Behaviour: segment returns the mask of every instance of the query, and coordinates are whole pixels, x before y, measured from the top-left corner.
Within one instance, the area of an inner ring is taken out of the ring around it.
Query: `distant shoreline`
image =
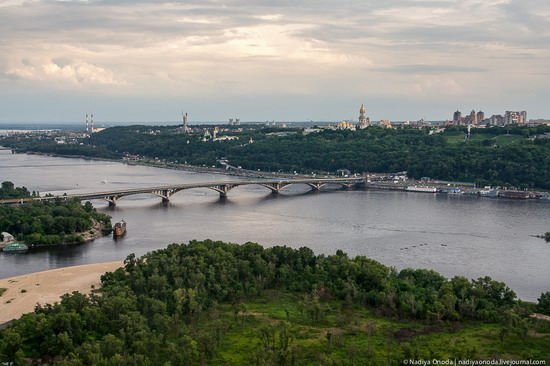
[[[55,154],[31,151],[27,151],[26,154],[33,155],[39,155],[55,157],[70,158],[75,158],[87,160],[102,161],[113,162],[131,165],[137,165],[165,169],[179,170],[203,173],[220,174],[234,176],[254,177],[258,178],[277,177],[288,179],[294,177],[311,177],[308,175],[295,175],[272,172],[257,172],[253,170],[240,169],[238,170],[230,170],[221,168],[180,164],[163,164],[146,161],[134,161],[130,163],[122,159],[112,159],[86,156],[82,155],[73,155]]]
[[[283,179],[304,178],[311,178],[311,175],[299,174],[294,175],[290,173],[266,172],[241,169],[237,170],[203,166],[198,166],[183,164],[174,164],[158,163],[147,161],[134,161],[130,163],[122,159],[110,159],[84,156],[80,155],[70,155],[52,154],[37,152],[26,152],[27,154],[42,155],[54,157],[73,158],[78,158],[88,160],[113,162],[131,165],[137,165],[163,169],[167,169],[178,170],[201,173],[218,174],[233,176],[237,176],[253,178],[279,178]],[[392,190],[406,191],[405,186],[399,187],[393,187],[387,184],[378,186],[366,187],[371,189]],[[529,191],[543,197],[549,193],[541,189],[536,191]],[[411,179],[405,183],[411,185],[418,184],[418,180]],[[519,198],[511,197],[503,197],[499,196],[490,198],[509,199],[517,200]],[[441,186],[435,183],[429,183],[429,185],[433,185],[439,188],[448,188],[445,186]],[[460,187],[468,187],[470,183],[461,183]],[[334,175],[326,174],[322,174],[323,177],[334,177]],[[532,198],[522,199],[520,200],[537,200]],[[478,187],[474,190],[480,190]]]

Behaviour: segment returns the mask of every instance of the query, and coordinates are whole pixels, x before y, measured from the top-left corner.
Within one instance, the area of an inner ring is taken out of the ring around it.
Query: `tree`
[[[15,187],[14,183],[10,181],[5,181],[1,183],[0,192],[0,199],[21,198],[26,198],[32,196],[29,192],[26,187]]]
[[[522,318],[517,321],[517,322],[514,327],[514,331],[522,341],[524,347],[525,347],[529,336],[529,332],[530,328],[528,319]]]
[[[543,293],[540,294],[542,295],[538,298],[537,311],[544,314],[549,315],[550,315],[550,291]]]
[[[313,290],[311,294],[305,295],[303,296],[303,300],[301,303],[301,305],[312,322],[317,323],[321,321],[324,317],[324,308],[320,301],[318,291]]]
[[[17,359],[17,354],[20,350],[22,346],[22,339],[20,334],[16,331],[10,328],[9,328],[4,331],[0,340],[0,356],[2,356],[3,360],[9,362],[13,362]]]
[[[264,325],[258,330],[260,342],[254,355],[255,363],[265,365],[278,365],[282,366],[295,364],[296,354],[294,344],[295,332],[290,323],[284,321],[274,326],[270,326]]]
[[[114,356],[117,354],[122,355],[124,352],[124,342],[115,336],[111,334],[106,334],[102,339],[100,343],[101,353],[104,357],[109,358]]]

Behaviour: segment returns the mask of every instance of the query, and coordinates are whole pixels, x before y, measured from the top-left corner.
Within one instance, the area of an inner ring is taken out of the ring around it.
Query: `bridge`
[[[171,196],[183,190],[199,188],[207,188],[215,191],[219,193],[220,197],[225,198],[230,190],[236,187],[246,185],[258,185],[268,188],[274,195],[289,185],[303,184],[308,186],[315,191],[320,191],[322,187],[328,184],[336,184],[340,185],[344,188],[349,188],[355,186],[364,185],[367,180],[363,177],[352,177],[349,178],[298,179],[256,180],[248,180],[221,182],[191,183],[186,184],[159,186],[143,188],[136,188],[89,193],[74,194],[50,197],[38,197],[22,199],[16,199],[0,201],[0,203],[21,203],[33,201],[39,201],[56,199],[60,198],[65,199],[78,198],[82,200],[86,200],[103,199],[108,201],[110,206],[116,205],[118,200],[125,196],[140,194],[152,194],[162,198],[162,202],[169,202]]]

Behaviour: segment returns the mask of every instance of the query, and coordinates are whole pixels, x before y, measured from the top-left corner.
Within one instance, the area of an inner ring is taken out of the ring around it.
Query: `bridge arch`
[[[103,199],[108,201],[111,206],[116,205],[117,201],[123,197],[136,194],[151,194],[162,198],[163,202],[168,202],[171,196],[183,190],[197,188],[207,188],[219,193],[221,197],[227,197],[228,192],[233,188],[244,185],[258,185],[267,188],[273,193],[277,193],[286,187],[293,184],[304,184],[318,191],[324,186],[328,184],[338,184],[344,187],[351,187],[365,184],[366,180],[364,177],[353,177],[351,178],[323,178],[319,179],[311,178],[297,179],[293,178],[285,179],[274,179],[250,180],[219,182],[194,183],[166,186],[161,186],[145,188],[132,188],[124,190],[118,190],[85,194],[64,195],[50,198],[79,198],[83,200]],[[27,200],[31,201],[47,199],[44,197],[37,197]]]

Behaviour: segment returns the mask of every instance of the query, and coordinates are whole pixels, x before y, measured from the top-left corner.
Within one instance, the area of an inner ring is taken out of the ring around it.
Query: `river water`
[[[172,243],[180,243],[195,239],[211,239],[237,243],[257,242],[265,246],[284,245],[296,248],[306,245],[319,254],[332,254],[339,248],[351,256],[364,255],[399,269],[408,267],[433,269],[448,277],[459,275],[476,278],[487,275],[508,285],[523,299],[536,301],[542,292],[550,290],[550,244],[533,236],[550,230],[550,203],[546,201],[520,201],[469,196],[370,190],[364,191],[346,191],[334,189],[320,192],[310,192],[307,186],[288,186],[280,195],[271,195],[268,189],[257,186],[241,186],[230,191],[228,199],[220,200],[216,192],[206,189],[184,190],[172,196],[170,203],[162,204],[160,198],[148,194],[122,197],[115,208],[100,200],[92,202],[97,209],[112,216],[114,222],[123,219],[128,222],[127,234],[115,241],[110,235],[82,245],[42,249],[21,255],[0,254],[0,278],[60,267],[124,259],[130,253],[141,255]],[[24,186],[41,194],[86,193],[115,189],[195,182],[230,181],[240,178],[216,174],[206,174],[109,162],[19,154],[0,150],[0,181],[11,181],[17,186]]]

